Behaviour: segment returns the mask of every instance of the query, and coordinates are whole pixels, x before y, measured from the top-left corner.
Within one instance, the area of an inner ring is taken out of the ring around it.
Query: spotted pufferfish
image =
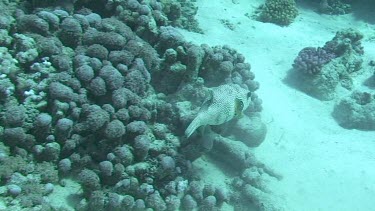
[[[248,90],[243,88],[236,84],[226,84],[211,88],[210,87],[208,96],[203,103],[197,115],[187,128],[185,131],[185,136],[189,137],[193,134],[195,130],[201,126],[210,125],[218,125],[222,124],[242,115],[244,110],[247,109],[250,104],[251,100],[251,92]]]

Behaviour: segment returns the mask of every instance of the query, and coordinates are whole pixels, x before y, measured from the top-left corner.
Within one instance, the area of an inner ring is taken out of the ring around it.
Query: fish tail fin
[[[195,118],[190,124],[185,131],[185,136],[188,138],[194,133],[197,128],[201,126],[201,123],[200,118]]]

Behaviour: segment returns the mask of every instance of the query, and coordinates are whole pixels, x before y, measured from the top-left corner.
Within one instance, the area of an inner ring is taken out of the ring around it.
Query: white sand
[[[236,49],[246,57],[246,61],[252,65],[252,69],[261,85],[257,92],[263,101],[263,118],[265,122],[269,122],[267,138],[261,146],[255,149],[256,156],[265,163],[283,175],[285,179],[269,185],[276,195],[282,196],[289,211],[338,210],[342,211],[363,210],[375,210],[375,132],[368,132],[344,129],[337,125],[331,116],[335,101],[322,102],[288,86],[283,81],[287,73],[291,69],[294,58],[302,48],[310,46],[322,46],[334,37],[336,31],[349,27],[354,27],[366,35],[362,44],[365,48],[364,63],[365,68],[357,78],[355,84],[360,88],[362,82],[371,76],[373,71],[367,67],[368,60],[375,59],[375,42],[370,41],[374,39],[374,26],[356,19],[351,15],[338,16],[320,15],[305,7],[300,8],[300,14],[293,24],[287,27],[280,27],[273,24],[257,22],[246,17],[244,13],[252,13],[257,6],[261,4],[263,0],[238,0],[239,4],[233,4],[231,0],[220,0],[214,1],[198,0],[199,11],[197,17],[205,35],[182,31],[186,39],[197,44],[206,43],[210,45],[228,45]],[[236,26],[232,32],[221,23],[219,19],[227,19]],[[209,170],[203,173],[216,172],[208,165],[214,165],[204,162]],[[213,175],[207,175],[207,181],[212,179]],[[202,163],[197,162],[201,168],[205,168]],[[222,174],[218,179],[226,179]]]

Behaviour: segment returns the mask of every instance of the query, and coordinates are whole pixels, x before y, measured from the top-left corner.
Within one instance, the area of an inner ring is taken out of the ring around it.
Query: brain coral
[[[258,17],[258,20],[264,22],[268,22],[278,24],[276,25],[286,26],[293,22],[293,20],[297,17],[298,13],[298,12],[295,1],[293,0],[266,0],[265,4],[264,4],[259,7],[260,13]]]

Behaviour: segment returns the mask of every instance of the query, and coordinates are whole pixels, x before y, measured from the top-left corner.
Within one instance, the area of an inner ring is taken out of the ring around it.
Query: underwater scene
[[[375,1],[371,0],[0,0],[0,211],[375,211]]]

